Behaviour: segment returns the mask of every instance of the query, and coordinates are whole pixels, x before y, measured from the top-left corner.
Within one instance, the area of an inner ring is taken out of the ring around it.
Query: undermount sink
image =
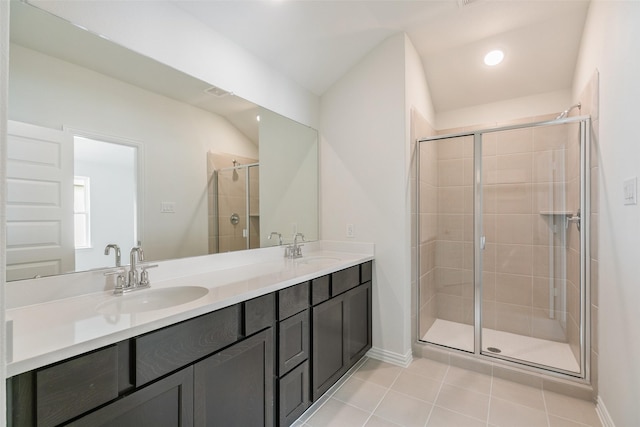
[[[312,257],[305,257],[297,259],[295,263],[302,264],[316,265],[325,264],[330,264],[340,260],[340,258],[324,256],[314,256]]]
[[[96,309],[100,314],[136,313],[164,309],[194,301],[206,295],[210,291],[206,288],[197,286],[180,286],[177,287],[150,289],[135,291],[119,296],[114,296],[109,300],[98,305]]]

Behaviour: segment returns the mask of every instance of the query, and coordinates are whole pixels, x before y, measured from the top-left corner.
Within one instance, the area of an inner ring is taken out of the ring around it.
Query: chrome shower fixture
[[[581,102],[576,103],[578,104],[572,105],[572,106],[565,110],[556,117],[555,120],[563,119],[567,117],[570,112],[575,108],[579,108],[577,109],[581,110]]]

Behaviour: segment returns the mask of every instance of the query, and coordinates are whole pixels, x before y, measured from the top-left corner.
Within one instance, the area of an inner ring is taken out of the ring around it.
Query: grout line
[[[491,403],[493,399],[493,391],[494,375],[493,371],[494,365],[492,365],[491,374],[491,378],[489,394],[489,402],[487,414],[486,426],[489,427],[489,423],[491,411]]]
[[[384,400],[391,390],[392,386],[394,385],[401,374],[406,368],[401,368],[401,369],[392,382],[387,388],[387,389],[378,403],[373,409],[370,413],[363,426],[365,426],[374,415],[375,412]],[[387,418],[380,417],[394,424],[397,424],[393,421],[385,419]]]
[[[543,400],[544,408],[546,416],[548,426],[551,426],[549,413],[546,400],[546,396],[544,392],[544,385],[541,389]]]
[[[431,410],[430,410],[426,421],[424,427],[427,427],[431,419],[431,417],[436,406],[437,401],[441,391],[445,383],[445,379],[447,376],[451,367],[450,360],[448,364],[447,363],[447,368],[441,380],[440,381],[440,387],[439,387],[433,402]]]

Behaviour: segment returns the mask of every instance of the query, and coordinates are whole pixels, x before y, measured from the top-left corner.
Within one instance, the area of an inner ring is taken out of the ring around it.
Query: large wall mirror
[[[122,252],[122,265],[128,264],[129,248],[141,244],[149,262],[276,245],[279,239],[267,239],[271,232],[281,233],[285,239],[300,231],[309,241],[318,239],[318,139],[316,131],[141,55],[23,2],[12,1],[9,88],[9,130],[7,164],[7,281],[115,266],[115,251],[107,245],[118,245]]]

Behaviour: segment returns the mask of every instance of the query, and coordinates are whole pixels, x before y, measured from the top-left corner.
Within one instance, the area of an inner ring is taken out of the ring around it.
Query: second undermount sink
[[[206,295],[210,291],[206,288],[197,286],[177,286],[179,287],[160,288],[154,289],[154,288],[136,291],[119,296],[114,296],[109,300],[98,305],[96,309],[99,313],[103,314],[136,313],[164,309],[194,301]]]
[[[297,264],[320,265],[327,264],[331,264],[341,259],[336,257],[322,256],[312,256],[310,257],[304,257],[300,258],[295,261]]]

